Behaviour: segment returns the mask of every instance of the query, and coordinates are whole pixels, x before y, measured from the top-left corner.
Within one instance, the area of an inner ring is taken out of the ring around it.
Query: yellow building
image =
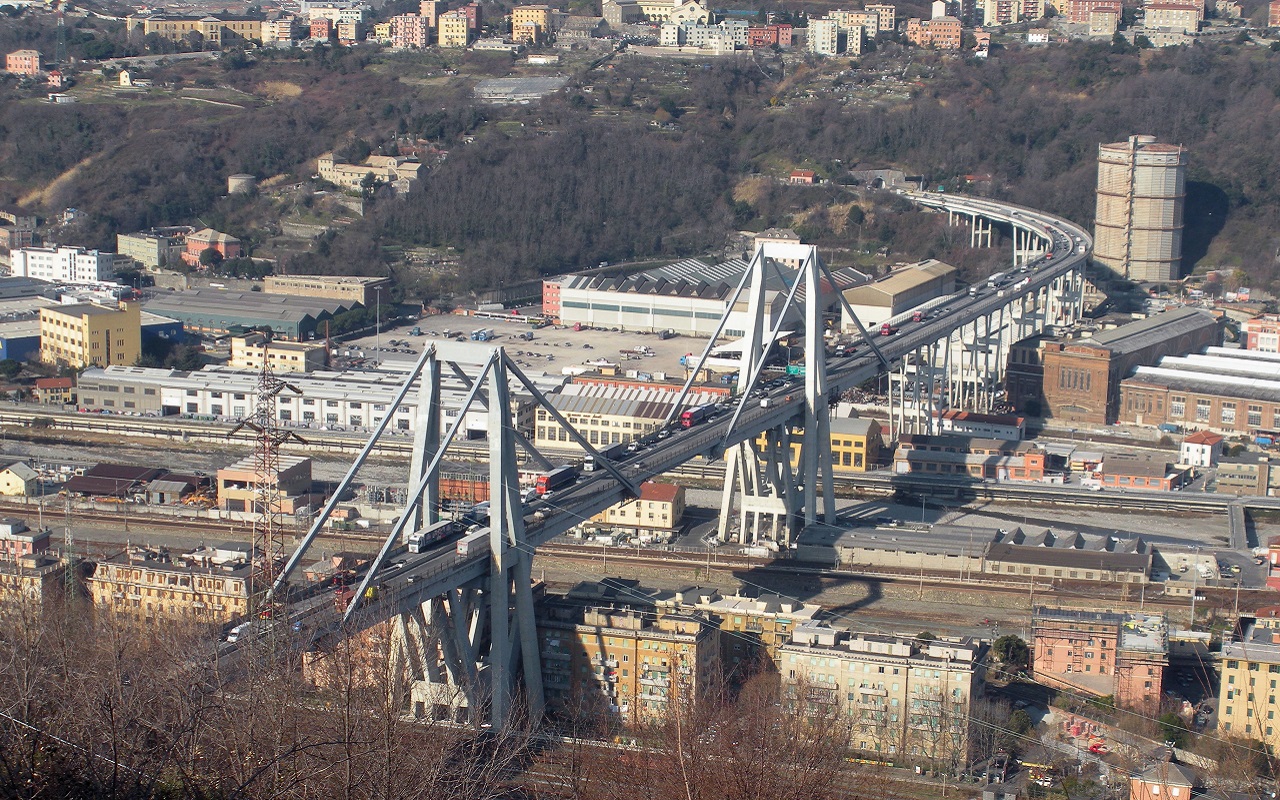
[[[1258,610],[1254,616],[1242,616],[1230,641],[1224,641],[1217,659],[1221,676],[1218,701],[1218,725],[1220,734],[1229,737],[1261,741],[1273,752],[1280,748],[1280,709],[1278,684],[1280,680],[1280,606],[1270,606]]]
[[[61,561],[41,553],[33,553],[20,556],[14,560],[0,560],[0,619],[9,614],[26,614],[30,612],[37,615],[51,603],[61,600],[64,594],[65,582],[65,568]]]
[[[309,458],[293,455],[279,455],[278,460],[278,472],[273,476],[262,477],[251,455],[217,471],[218,505],[223,511],[250,513],[259,503],[259,485],[265,482],[275,488],[271,491],[279,513],[289,515],[295,514],[299,508],[310,505],[316,496],[311,493],[312,479],[312,462]]]
[[[691,697],[708,685],[711,677],[719,669],[720,641],[716,625],[702,612],[687,614],[599,605],[563,597],[548,597],[539,604],[537,626],[543,669],[543,684],[550,710],[573,713],[574,708],[606,708],[624,721],[636,722],[665,715],[673,698]]]
[[[856,472],[865,472],[876,468],[880,460],[883,443],[881,425],[877,420],[861,418],[834,418],[830,419],[830,445],[833,469],[837,471]],[[798,466],[801,446],[800,439],[796,435],[790,446],[792,467]],[[758,440],[759,446],[764,447],[763,434]]]
[[[658,431],[662,426],[678,394],[675,390],[572,383],[549,398],[554,407],[593,446],[627,443]],[[538,408],[536,416],[535,446],[582,451],[546,409]],[[684,407],[690,409],[724,400],[726,396],[700,392],[689,396]]]
[[[751,668],[762,656],[776,666],[781,647],[791,642],[793,632],[802,626],[813,623],[821,610],[819,606],[772,594],[746,596],[739,592],[732,595],[721,595],[717,590],[700,588],[677,592],[676,597],[680,607],[702,611],[711,615],[718,623],[721,633],[721,656],[726,668],[731,669],[739,665]]]
[[[269,340],[262,332],[231,338],[229,368],[261,371],[264,361],[268,362],[272,370],[278,373],[295,372],[308,372],[324,368],[326,364],[324,344]]]
[[[438,18],[438,46],[443,47],[467,47],[470,43],[470,23],[466,14],[457,10],[442,13]]]
[[[671,534],[680,527],[685,509],[685,487],[674,484],[648,482],[641,484],[641,496],[611,507],[593,517],[592,521],[603,525],[620,527],[638,534]]]
[[[129,547],[126,552],[98,562],[86,582],[89,594],[96,606],[148,623],[182,620],[201,623],[225,623],[246,615],[249,609],[248,582],[250,571],[247,546],[241,548],[225,546],[217,548],[203,548],[192,553],[174,557],[168,551]]]
[[[778,661],[786,697],[799,713],[823,714],[835,709],[850,720],[852,746],[868,754],[953,769],[967,760],[970,702],[978,695],[985,675],[986,646],[968,639],[920,641],[902,637],[871,634],[853,634],[816,624],[798,628],[791,642],[780,647]]]
[[[203,37],[206,44],[220,45],[235,40],[262,40],[262,20],[230,17],[209,16],[203,17],[167,16],[131,17],[126,20],[128,29],[141,27],[144,36],[154,34],[169,40],[178,41],[191,34],[198,33]]]
[[[263,292],[269,294],[316,297],[343,301],[349,305],[357,303],[370,308],[381,299],[391,300],[391,278],[380,277],[300,275],[270,275],[263,278]],[[412,166],[405,166],[402,162],[394,165],[394,171],[383,177],[387,180],[395,180],[401,177],[401,170],[407,178],[417,174],[420,163],[412,162]]]
[[[511,11],[513,39],[520,42],[522,38],[527,41],[540,42],[550,31],[552,10],[549,5],[533,5],[515,6]],[[528,38],[529,33],[533,34],[532,38]]]
[[[133,365],[141,355],[140,307],[136,304],[122,302],[118,309],[87,303],[42,308],[40,313],[41,359],[45,363],[78,369],[90,366]]]

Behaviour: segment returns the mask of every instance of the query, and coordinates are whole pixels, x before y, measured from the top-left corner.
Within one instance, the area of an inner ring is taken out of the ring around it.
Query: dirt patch
[[[279,100],[298,97],[302,94],[303,90],[298,84],[286,81],[266,81],[258,85],[258,91],[265,97],[270,100]]]

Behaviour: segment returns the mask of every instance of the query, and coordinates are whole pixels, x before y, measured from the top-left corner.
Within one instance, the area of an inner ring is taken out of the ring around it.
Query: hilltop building
[[[178,41],[197,35],[201,37],[203,44],[216,47],[238,40],[262,40],[262,20],[221,14],[212,14],[200,17],[172,15],[132,16],[126,18],[126,30],[131,31],[141,28],[142,37],[153,34],[172,41]]]
[[[209,228],[205,228],[187,235],[185,241],[185,248],[181,255],[181,259],[190,268],[201,268],[201,255],[207,250],[212,250],[218,254],[222,260],[237,258],[242,255],[241,241],[236,237]]]

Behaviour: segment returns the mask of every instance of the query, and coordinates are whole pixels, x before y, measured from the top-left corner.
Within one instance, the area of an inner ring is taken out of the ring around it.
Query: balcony
[[[752,633],[763,633],[764,629],[762,625],[757,623],[747,623],[745,626],[745,631]]]
[[[889,690],[869,687],[859,687],[856,691],[860,694],[869,696],[886,697],[888,696],[888,691]]]
[[[645,686],[660,687],[665,688],[670,686],[670,680],[666,678],[652,676],[642,676],[639,681],[641,685]]]

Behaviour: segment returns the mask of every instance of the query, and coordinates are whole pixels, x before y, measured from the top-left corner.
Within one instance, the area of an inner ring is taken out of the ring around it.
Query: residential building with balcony
[[[439,47],[465,47],[470,44],[472,37],[472,29],[467,13],[462,10],[455,9],[442,14],[438,17],[437,36]]]
[[[876,13],[879,18],[878,31],[892,31],[896,29],[896,6],[893,4],[881,3],[869,3],[864,6],[865,11]]]
[[[796,628],[790,643],[778,647],[778,659],[785,700],[800,714],[826,715],[835,712],[848,720],[853,747],[871,757],[954,767],[967,762],[971,703],[980,693],[985,677],[988,646],[966,638],[921,641],[899,636],[855,633],[813,623]]]
[[[595,523],[641,537],[661,537],[666,539],[681,528],[685,506],[685,486],[649,481],[640,485],[640,497],[624,501],[601,512],[591,519]]]
[[[24,247],[10,252],[10,274],[16,277],[27,277],[53,283],[96,283],[111,280],[114,276],[114,254],[77,247]]]
[[[1230,634],[1224,635],[1221,651],[1215,659],[1220,676],[1218,702],[1218,733],[1226,737],[1261,741],[1270,750],[1280,749],[1280,722],[1275,721],[1280,708],[1277,683],[1280,679],[1280,608],[1273,606],[1260,609],[1254,614],[1241,616]]]
[[[837,20],[832,18],[817,18],[809,20],[808,33],[808,48],[810,53],[821,55],[838,55],[841,51],[839,44],[839,24]]]
[[[32,49],[22,49],[6,54],[5,65],[6,73],[27,76],[37,76],[41,70],[40,51]]]
[[[187,554],[173,555],[166,549],[153,549],[130,546],[125,551],[96,563],[86,581],[89,594],[97,607],[143,623],[187,622],[222,624],[242,617],[249,612],[249,582],[250,566],[247,548],[224,545],[218,547],[202,548]]]
[[[391,26],[390,33],[392,47],[407,48],[423,49],[429,46],[431,42],[431,30],[430,21],[425,17],[418,14],[402,14],[391,17],[389,21]],[[320,174],[327,180],[342,185],[346,185],[329,177],[325,177],[325,164],[321,163]],[[333,159],[328,157],[332,170]],[[327,157],[321,157],[322,163]]]
[[[658,609],[637,609],[627,602],[611,603],[548,595],[536,606],[536,618],[545,696],[551,712],[569,715],[607,711],[626,724],[665,716],[672,700],[693,697],[709,685],[720,669],[720,638],[717,627],[704,612],[680,613]]]
[[[30,530],[22,519],[4,518],[0,520],[0,561],[15,562],[24,556],[43,555],[49,549],[50,533],[47,529]]]

